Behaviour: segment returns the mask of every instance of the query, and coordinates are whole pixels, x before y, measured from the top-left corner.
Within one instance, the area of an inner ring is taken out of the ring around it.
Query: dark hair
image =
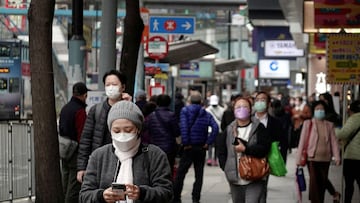
[[[118,78],[122,84],[123,85],[125,85],[127,81],[127,79],[125,75],[119,71],[117,70],[111,70],[107,72],[106,72],[103,77],[103,81],[104,85],[105,83],[106,78],[110,75],[114,75],[118,77]]]
[[[266,98],[268,104],[270,101],[270,96],[267,92],[261,91],[257,93],[255,97],[255,99],[261,94],[265,94],[267,98],[267,100]]]
[[[275,99],[271,104],[272,110],[275,116],[280,116],[284,114],[285,112],[285,110],[281,103],[281,101],[277,99]]]
[[[148,102],[145,104],[144,105],[142,109],[142,112],[145,118],[146,117],[149,115],[156,109],[157,105],[153,102]]]
[[[322,95],[327,102],[327,106],[326,104],[327,111],[330,113],[332,113],[336,112],[335,110],[333,101],[332,96],[330,93],[326,92],[321,94],[320,95],[321,97]]]
[[[316,106],[321,105],[324,107],[325,114],[329,113],[328,112],[327,110],[327,106],[326,102],[322,101],[323,100],[319,100],[314,102],[313,103],[311,107],[312,113],[313,116],[315,111]]]
[[[360,112],[360,100],[356,100],[351,103],[349,108],[351,112],[352,111],[353,113],[357,113]]]
[[[180,93],[182,92],[177,92],[175,95],[176,100],[177,99],[181,99],[179,100],[184,99],[184,96]]]
[[[149,98],[149,102],[152,102],[156,104],[157,100],[157,96],[159,95],[153,95]]]
[[[82,82],[79,82],[74,84],[72,89],[73,91],[73,95],[76,96],[80,96],[86,94],[89,90],[86,86],[86,84]]]
[[[156,104],[161,107],[168,107],[170,105],[171,101],[171,99],[169,95],[163,94],[162,95],[158,95],[157,97]]]
[[[233,101],[237,98],[242,97],[242,94],[232,94],[230,100],[231,101]]]

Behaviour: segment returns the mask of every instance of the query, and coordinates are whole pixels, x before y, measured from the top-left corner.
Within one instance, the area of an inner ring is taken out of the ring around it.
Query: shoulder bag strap
[[[189,124],[190,128],[189,129],[191,130],[197,119],[200,113],[201,109],[196,113],[196,114],[191,124],[190,126]]]
[[[312,128],[312,121],[311,119],[309,129],[305,144],[304,149],[307,149],[308,148],[309,140]]]
[[[351,135],[349,139],[344,146],[344,151],[348,145],[360,130],[360,127],[359,127],[354,134]]]
[[[221,118],[219,118],[217,114],[215,113],[217,112],[212,111],[215,109],[210,108],[209,110],[211,111],[212,115],[215,115],[213,116],[217,119],[216,120],[221,122]]]

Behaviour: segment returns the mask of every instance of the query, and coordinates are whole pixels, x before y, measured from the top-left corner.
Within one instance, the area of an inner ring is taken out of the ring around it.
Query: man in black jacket
[[[89,157],[92,152],[96,149],[104,145],[112,142],[111,135],[108,129],[106,121],[107,121],[107,115],[112,105],[121,100],[126,100],[131,101],[132,97],[128,94],[124,92],[125,88],[126,80],[126,76],[120,72],[116,70],[112,70],[104,74],[103,81],[105,87],[105,91],[107,98],[104,102],[97,104],[91,107],[88,114],[82,134],[79,145],[79,152],[77,162],[77,180],[81,182],[86,169]]]
[[[269,94],[265,92],[258,92],[255,98],[254,108],[255,112],[254,117],[260,121],[268,130],[269,134],[271,137],[272,142],[276,141],[280,141],[279,140],[281,133],[287,133],[285,132],[281,132],[282,127],[280,121],[276,118],[270,115],[268,111],[271,103],[271,99]],[[267,193],[267,186],[269,177],[267,176],[265,182],[266,180],[266,188],[264,188],[266,192],[264,193],[263,194],[261,198],[260,203],[266,203]]]
[[[59,130],[60,136],[67,137],[79,143],[80,139],[81,133],[83,129],[86,117],[86,110],[85,112],[86,105],[85,101],[86,101],[88,89],[84,83],[80,82],[73,85],[73,95],[71,99],[62,109],[60,113],[59,124]],[[79,193],[81,185],[76,179],[77,173],[76,165],[77,157],[77,151],[73,153],[73,154],[69,160],[62,159],[62,177],[63,187],[65,195],[65,203],[77,203],[78,201]]]

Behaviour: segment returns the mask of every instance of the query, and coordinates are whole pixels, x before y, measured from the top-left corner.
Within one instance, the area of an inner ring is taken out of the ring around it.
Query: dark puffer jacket
[[[197,104],[193,104],[186,107],[182,108],[180,116],[180,126],[182,142],[183,146],[190,145],[202,145],[206,144],[211,145],[215,140],[216,136],[219,132],[219,128],[218,125],[210,113],[206,112],[206,110],[201,107],[202,106]],[[208,127],[211,127],[212,129],[210,136],[208,136]]]
[[[102,146],[111,142],[111,136],[107,126],[107,116],[109,111],[111,107],[106,100],[103,103],[92,106],[89,111],[82,134],[80,141],[77,162],[77,170],[85,170],[87,165],[90,154],[96,149]],[[101,104],[101,111],[96,119],[96,106]]]
[[[144,130],[149,133],[149,143],[157,146],[161,148],[164,152],[168,153],[173,152],[176,148],[176,137],[180,135],[180,131],[178,122],[175,113],[171,112],[169,108],[165,107],[158,107],[154,112],[149,115],[144,124]]]

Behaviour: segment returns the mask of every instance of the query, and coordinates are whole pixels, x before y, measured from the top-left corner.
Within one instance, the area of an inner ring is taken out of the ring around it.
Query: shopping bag
[[[279,150],[279,146],[278,148],[279,142],[272,142],[272,143],[269,155],[268,156],[268,160],[270,167],[270,174],[276,176],[285,176],[287,172],[286,165]]]
[[[297,167],[296,172],[296,180],[299,190],[299,191],[304,192],[302,191],[306,191],[306,182],[304,172],[302,167]]]

